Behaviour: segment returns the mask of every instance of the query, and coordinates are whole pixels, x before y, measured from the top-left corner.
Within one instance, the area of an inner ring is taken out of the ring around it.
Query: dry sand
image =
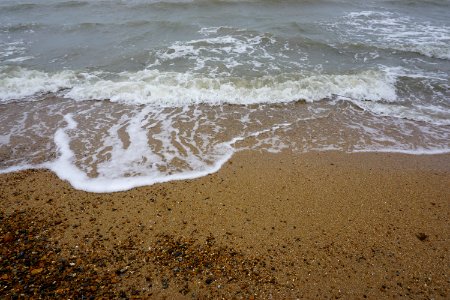
[[[159,184],[111,194],[93,194],[75,190],[50,172],[43,170],[17,172],[0,176],[1,238],[0,298],[15,296],[99,298],[235,298],[254,299],[335,298],[366,298],[378,299],[383,297],[446,298],[450,296],[449,216],[450,210],[450,155],[417,156],[375,153],[347,154],[335,152],[310,153],[298,155],[287,153],[276,154],[240,152],[217,173],[199,179]]]

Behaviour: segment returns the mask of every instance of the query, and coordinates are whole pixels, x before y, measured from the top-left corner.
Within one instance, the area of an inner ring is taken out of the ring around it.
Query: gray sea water
[[[267,1],[191,0],[151,1],[136,0],[82,1],[7,1],[0,1],[0,168],[5,172],[29,168],[48,168],[77,188],[97,192],[116,191],[158,182],[199,177],[217,171],[235,152],[247,149],[272,152],[287,151],[298,152],[336,150],[345,152],[382,151],[428,154],[450,152],[450,0],[377,0],[369,1],[331,0]]]

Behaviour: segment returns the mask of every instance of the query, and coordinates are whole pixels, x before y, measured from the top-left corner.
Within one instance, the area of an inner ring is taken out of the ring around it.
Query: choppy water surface
[[[216,171],[237,151],[244,149],[276,152],[286,149],[296,152],[323,150],[403,152],[417,154],[450,152],[450,1],[387,0],[369,1],[332,0],[280,1],[188,1],[50,1],[1,1],[0,6],[0,168],[5,172],[26,168],[50,168],[77,188],[97,192],[116,191],[153,183],[202,176]]]

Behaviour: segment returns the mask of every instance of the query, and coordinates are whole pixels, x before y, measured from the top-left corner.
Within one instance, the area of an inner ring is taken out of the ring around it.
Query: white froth
[[[340,95],[352,98],[378,101],[376,100],[396,101],[395,78],[387,76],[381,72],[369,71],[353,75],[325,75],[295,76],[290,80],[285,80],[274,77],[269,77],[247,80],[239,78],[214,78],[193,74],[186,73],[160,72],[156,70],[145,70],[134,73],[120,73],[120,81],[100,80],[93,83],[85,82],[75,85],[64,96],[77,100],[89,100],[108,99],[114,102],[122,102],[132,104],[146,104],[171,106],[175,107],[201,103],[214,105],[226,103],[233,104],[281,103],[302,100],[310,102],[330,98],[335,95]]]
[[[398,98],[396,89],[397,77],[432,79],[441,82],[445,82],[445,74],[413,72],[400,67],[390,68],[380,66],[378,71],[365,71],[360,73],[344,75],[316,75],[286,74],[282,76],[267,76],[249,79],[243,78],[208,76],[192,73],[161,72],[157,70],[144,70],[136,72],[125,72],[117,74],[113,79],[104,79],[112,76],[108,73],[76,73],[72,71],[64,71],[52,74],[21,68],[4,68],[0,70],[0,103],[16,99],[32,99],[34,95],[51,92],[79,101],[92,100],[106,100],[134,105],[141,104],[163,107],[180,107],[199,104],[215,105],[228,104],[242,105],[259,104],[284,103],[301,100],[311,102],[332,98],[338,96],[344,99],[348,99],[364,109],[378,115],[397,117],[441,125],[448,125],[450,112],[446,107],[430,104],[424,105],[418,102],[405,107],[402,103],[392,104],[388,102],[397,102]]]
[[[7,42],[0,42],[0,61],[4,59],[13,59],[10,57],[15,56],[22,55],[24,54],[26,50],[25,43],[22,39],[17,41]]]
[[[395,13],[382,11],[361,11],[347,14],[344,19],[330,25],[334,28],[338,28],[338,34],[346,41],[356,41],[361,40],[363,43],[385,49],[392,49],[404,51],[416,52],[429,57],[433,57],[443,59],[450,59],[450,27],[444,25],[440,26],[433,25],[429,22],[418,22],[412,19],[408,16],[400,15]]]
[[[59,156],[54,162],[49,162],[46,166],[57,174],[61,179],[69,181],[74,187],[82,189],[82,186],[78,185],[78,182],[82,182],[87,180],[87,176],[75,166],[75,156],[74,152],[70,149],[70,139],[67,133],[68,130],[72,130],[76,128],[77,124],[73,119],[71,114],[64,115],[64,119],[67,123],[67,127],[63,128],[59,128],[56,132],[54,137],[54,141],[57,147],[57,151],[59,152]]]
[[[364,149],[356,149],[352,151],[355,153],[366,153],[371,152],[392,153],[397,153],[415,155],[434,155],[445,154],[450,153],[450,149],[448,148],[436,149],[429,149],[421,147],[416,148],[412,149],[386,148],[388,147],[378,147],[380,148]]]
[[[271,128],[261,130],[242,136],[236,136],[227,141],[217,144],[199,157],[192,152],[186,151],[182,156],[190,167],[186,167],[182,170],[175,172],[162,171],[158,168],[158,164],[171,164],[171,159],[177,157],[181,154],[170,140],[170,136],[163,136],[174,132],[173,120],[165,118],[159,138],[163,141],[162,151],[157,154],[149,147],[148,136],[148,123],[145,117],[152,112],[150,107],[146,107],[131,119],[127,127],[127,132],[129,136],[129,145],[125,146],[117,135],[119,125],[111,130],[104,142],[105,148],[110,148],[111,157],[105,162],[99,164],[97,177],[90,177],[77,166],[76,156],[71,147],[71,134],[79,128],[72,114],[64,115],[64,121],[68,124],[55,132],[54,141],[57,147],[58,156],[56,160],[37,166],[47,168],[56,173],[61,179],[66,180],[75,188],[86,191],[99,193],[123,191],[136,187],[177,180],[182,180],[198,178],[218,171],[227,160],[237,151],[233,145],[250,137],[256,137],[290,125],[286,123],[276,125]],[[272,149],[269,145],[268,151],[281,151],[286,146],[275,138],[267,138],[264,142],[272,142],[276,144]],[[188,111],[183,110],[171,116],[177,118],[182,116]],[[23,169],[31,166],[18,167],[5,170],[5,172]],[[181,144],[180,138],[182,134],[178,131],[174,134],[177,136],[176,141]],[[145,162],[141,159],[145,157]]]
[[[148,170],[147,175],[135,176],[127,176],[122,173],[127,170],[120,169],[131,162],[137,163],[135,152],[142,155],[148,145],[142,144],[143,141],[138,141],[133,139],[139,139],[147,140],[141,134],[141,130],[136,128],[136,124],[132,124],[133,130],[138,130],[137,134],[131,134],[134,136],[131,143],[133,145],[130,150],[123,153],[116,153],[108,163],[110,166],[116,164],[120,167],[105,168],[99,176],[94,178],[89,177],[76,166],[75,154],[70,147],[70,138],[67,131],[76,129],[77,125],[71,114],[66,114],[64,119],[67,123],[67,127],[58,129],[53,140],[57,146],[59,156],[55,161],[44,164],[43,167],[48,168],[57,174],[60,178],[69,182],[74,188],[90,192],[102,193],[128,190],[136,187],[177,180],[181,180],[192,179],[205,176],[218,171],[224,163],[230,159],[234,152],[232,145],[237,139],[227,142],[221,143],[218,147],[219,153],[217,154],[213,163],[209,164],[203,163],[203,165],[194,170],[189,170],[174,174],[169,174],[160,172],[156,169]],[[15,168],[7,171],[14,171],[19,169]],[[130,153],[133,157],[127,157]],[[139,117],[135,120],[139,121]]]
[[[18,57],[5,60],[5,62],[14,62],[18,63],[26,61],[35,58],[32,56],[25,56],[23,57]]]
[[[72,87],[77,79],[75,73],[71,71],[64,71],[53,74],[50,74],[45,72],[20,68],[8,68],[4,67],[0,69],[0,103],[10,100],[25,98],[41,93],[56,92],[62,89]]]
[[[286,70],[299,70],[299,61],[303,61],[307,60],[307,54],[297,49],[293,50],[288,48],[278,49],[277,45],[279,41],[268,33],[259,33],[246,30],[228,27],[212,27],[210,28],[202,28],[199,32],[204,38],[185,41],[177,41],[166,47],[155,51],[151,51],[152,63],[149,64],[148,68],[152,68],[156,67],[160,70],[174,70],[179,71],[179,67],[185,72],[194,71],[212,75],[227,75],[253,73],[262,76],[281,69]]]
[[[13,166],[2,169],[0,169],[0,174],[5,174],[9,173],[22,171],[31,169],[35,169],[46,168],[46,165],[38,165],[25,164],[21,165]]]
[[[11,135],[12,134],[0,134],[0,144],[6,145],[10,143]]]
[[[152,106],[145,106],[135,110],[133,114],[125,114],[117,120],[113,120],[112,126],[105,126],[110,129],[100,138],[94,134],[88,136],[77,134],[81,131],[91,131],[91,127],[85,128],[77,124],[74,114],[64,114],[64,125],[56,130],[53,140],[57,149],[57,158],[53,161],[37,165],[26,164],[3,169],[1,173],[17,171],[32,168],[48,168],[57,174],[60,178],[69,182],[74,188],[96,193],[122,191],[141,186],[172,181],[198,178],[218,171],[226,161],[230,159],[235,152],[247,149],[254,149],[272,152],[279,152],[287,148],[293,151],[314,151],[345,150],[346,141],[328,142],[327,133],[317,135],[314,128],[308,128],[309,121],[313,121],[318,116],[288,117],[280,123],[261,124],[258,120],[258,113],[252,116],[251,109],[242,115],[235,116],[238,123],[243,122],[249,123],[223,141],[216,139],[231,129],[227,127],[223,128],[218,124],[222,118],[227,118],[227,115],[216,115],[209,117],[217,122],[202,121],[205,112],[196,108],[156,108]],[[434,154],[450,152],[448,148],[431,143],[427,146],[416,146],[403,142],[401,136],[397,139],[387,135],[379,119],[367,119],[367,124],[357,121],[346,127],[355,134],[364,133],[364,137],[370,136],[370,145],[363,139],[351,148],[351,152],[374,151],[416,154]],[[282,136],[286,130],[295,130],[296,126],[301,126],[300,135],[306,132],[305,146],[298,149]],[[83,146],[79,143],[90,143],[94,138],[100,145],[91,155],[91,159],[79,161],[79,157],[90,155],[82,152]],[[416,125],[400,120],[394,128],[406,136],[412,135],[412,131],[419,129]],[[88,165],[95,166],[97,172],[94,176],[86,173],[91,171]],[[201,133],[204,127],[215,126],[208,134]],[[445,130],[440,133],[443,141],[449,134]],[[425,132],[423,136],[430,136],[430,142],[435,134]],[[97,156],[102,152],[107,153],[106,159]],[[177,167],[179,161],[184,162]],[[120,135],[126,132],[126,137]],[[349,121],[354,121],[350,116]]]
[[[450,125],[450,109],[444,109],[440,107],[429,105],[425,107],[421,105],[414,105],[407,107],[400,105],[385,103],[361,101],[352,99],[348,100],[352,102],[361,108],[374,114],[381,116],[386,116],[399,118],[425,122],[437,125],[445,126]]]

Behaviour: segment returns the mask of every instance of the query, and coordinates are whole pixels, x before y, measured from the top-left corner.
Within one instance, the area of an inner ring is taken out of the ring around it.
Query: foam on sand
[[[235,140],[222,144],[222,155],[213,164],[194,171],[188,171],[177,174],[168,175],[155,171],[151,175],[145,176],[123,177],[114,177],[114,174],[110,177],[103,173],[104,177],[90,178],[76,166],[74,153],[70,147],[70,139],[67,133],[68,130],[76,129],[77,124],[73,119],[72,114],[67,114],[64,118],[67,123],[67,127],[58,129],[54,139],[58,149],[59,156],[55,161],[44,164],[43,166],[55,172],[60,178],[69,182],[74,188],[90,192],[104,193],[128,190],[135,187],[177,180],[193,179],[207,175],[218,171],[224,163],[230,159],[233,154],[233,149],[230,145],[235,142]]]

